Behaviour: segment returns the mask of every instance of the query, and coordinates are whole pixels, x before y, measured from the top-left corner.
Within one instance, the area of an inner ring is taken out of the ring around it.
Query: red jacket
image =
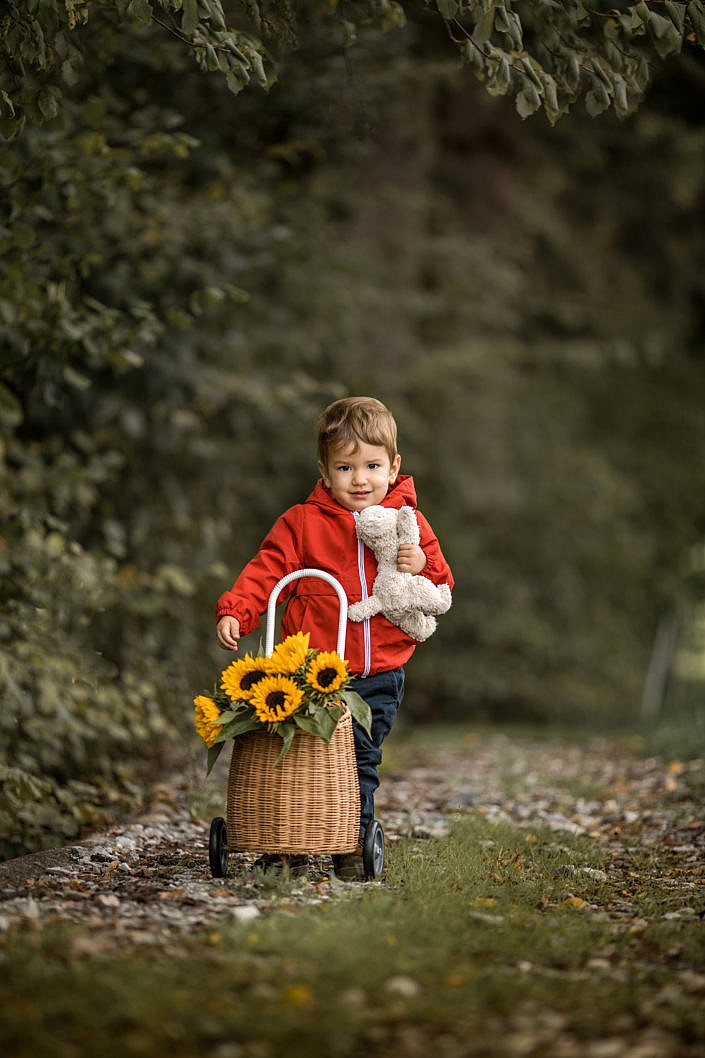
[[[300,568],[317,568],[329,572],[341,582],[350,605],[371,593],[377,567],[375,556],[356,536],[356,515],[336,502],[320,478],[307,500],[290,508],[277,520],[254,557],[245,567],[230,590],[221,595],[216,606],[216,621],[227,614],[239,620],[242,636],[259,626],[261,615],[265,613],[272,588],[285,574]],[[320,578],[304,577],[283,589],[280,599],[290,597],[282,621],[281,638],[301,630],[310,633],[310,647],[335,650],[338,624],[338,600],[333,588]],[[352,674],[365,676],[402,666],[414,651],[417,642],[381,616],[359,623],[348,622],[345,654]],[[434,583],[453,585],[452,574],[428,521],[417,511],[421,545],[428,561],[422,573]],[[412,477],[400,474],[381,503],[386,507],[416,506],[416,495]]]

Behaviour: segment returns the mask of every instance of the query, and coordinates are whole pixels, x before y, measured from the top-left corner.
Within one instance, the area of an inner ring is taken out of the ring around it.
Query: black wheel
[[[212,877],[226,877],[228,870],[228,852],[226,823],[224,817],[216,817],[211,821],[209,840],[209,860]]]
[[[384,866],[384,858],[385,846],[383,829],[378,820],[373,819],[366,828],[363,849],[363,863],[366,880],[372,880],[380,877]]]

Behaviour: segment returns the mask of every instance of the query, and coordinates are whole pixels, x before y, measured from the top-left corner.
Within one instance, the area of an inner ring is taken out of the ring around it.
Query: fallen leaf
[[[588,906],[586,900],[574,895],[570,895],[561,900],[561,906],[571,909],[579,910]]]
[[[286,1003],[293,1006],[306,1007],[312,1006],[313,1002],[313,995],[310,988],[307,985],[302,984],[298,985],[293,985],[286,989],[283,998]]]

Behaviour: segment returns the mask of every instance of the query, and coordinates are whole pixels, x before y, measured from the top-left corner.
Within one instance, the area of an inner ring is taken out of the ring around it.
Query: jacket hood
[[[412,476],[399,474],[382,501],[381,506],[399,509],[403,506],[410,506],[416,510],[417,502],[415,488]],[[317,504],[332,513],[351,513],[333,498],[331,491],[320,477],[311,493],[305,502]]]

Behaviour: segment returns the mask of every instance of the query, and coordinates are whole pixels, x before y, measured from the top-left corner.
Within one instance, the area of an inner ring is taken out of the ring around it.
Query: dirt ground
[[[432,745],[399,743],[383,773],[376,809],[389,843],[407,836],[435,840],[445,836],[456,813],[474,811],[490,821],[508,821],[519,827],[585,835],[609,852],[611,869],[627,871],[636,854],[657,846],[660,852],[660,883],[676,906],[674,912],[702,929],[705,894],[705,819],[702,806],[705,764],[701,759],[685,762],[640,757],[618,742],[602,739],[576,744],[495,735],[488,737],[468,734]],[[68,846],[0,863],[0,932],[21,921],[45,922],[55,919],[85,924],[110,932],[117,943],[160,943],[167,935],[203,927],[226,918],[244,919],[264,913],[270,905],[254,881],[253,855],[230,856],[230,884],[211,878],[208,862],[208,818],[194,818],[195,805],[216,800],[226,784],[222,768],[206,780],[192,767],[154,788],[151,809],[142,816]],[[334,899],[340,890],[326,857],[312,857],[298,889],[300,902]],[[619,913],[629,916],[629,901],[626,895]]]

